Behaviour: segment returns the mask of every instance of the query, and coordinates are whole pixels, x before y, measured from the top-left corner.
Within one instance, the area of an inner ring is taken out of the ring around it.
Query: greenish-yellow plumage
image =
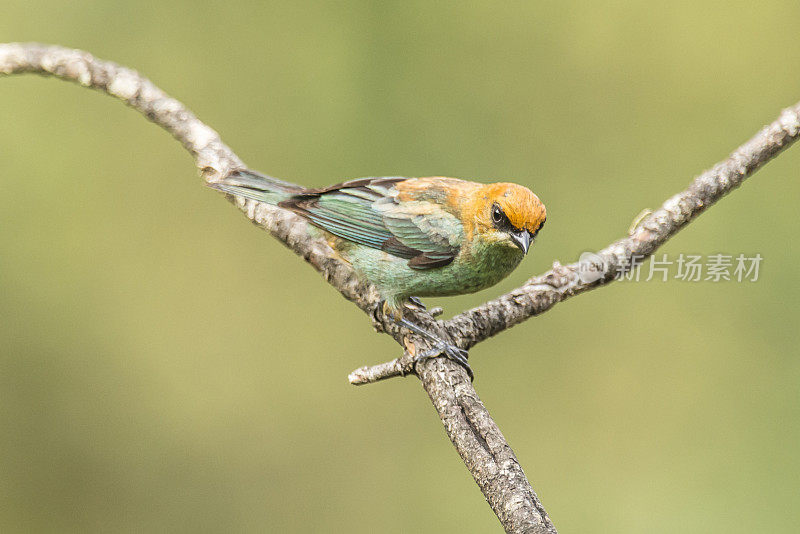
[[[483,184],[445,177],[413,178],[388,177],[359,179],[320,189],[309,189],[251,172],[238,172],[211,186],[224,192],[267,203],[290,210],[307,219],[328,241],[332,249],[360,275],[376,287],[384,301],[383,312],[421,334],[437,339],[403,318],[403,305],[410,297],[455,295],[474,292],[496,284],[517,267],[546,219],[546,209],[537,196],[525,187],[510,183]],[[458,349],[443,343],[440,351],[466,366],[466,355]]]

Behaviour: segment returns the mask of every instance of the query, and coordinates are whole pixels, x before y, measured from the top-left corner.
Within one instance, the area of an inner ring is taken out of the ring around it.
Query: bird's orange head
[[[511,183],[495,183],[483,186],[475,192],[468,208],[475,220],[475,229],[487,241],[519,247],[525,254],[547,218],[545,207],[538,197],[526,187]]]

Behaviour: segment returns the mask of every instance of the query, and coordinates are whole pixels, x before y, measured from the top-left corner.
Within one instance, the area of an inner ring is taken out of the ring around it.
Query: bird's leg
[[[474,380],[474,374],[468,363],[468,352],[442,340],[437,336],[427,331],[404,318],[400,318],[398,322],[413,332],[425,338],[434,344],[430,350],[415,354],[414,361],[415,364],[430,358],[442,355],[462,366],[466,371],[469,376],[471,381]]]
[[[385,299],[381,299],[377,302],[376,306],[371,315],[374,322],[380,324],[381,314],[385,314],[384,309],[385,303]]]
[[[385,303],[385,299],[382,299],[377,302],[376,308],[371,312],[372,325],[376,332],[386,332],[382,321],[382,317]]]

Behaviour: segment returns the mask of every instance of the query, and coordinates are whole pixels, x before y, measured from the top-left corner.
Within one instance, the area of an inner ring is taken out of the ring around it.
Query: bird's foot
[[[411,296],[413,297],[408,297],[408,302],[410,302],[412,308],[418,309],[422,311],[427,311],[427,307],[424,304],[418,297],[415,297]]]
[[[472,382],[474,379],[474,374],[468,362],[468,352],[444,341],[438,340],[430,350],[416,354],[413,361],[414,365],[421,362],[434,357],[443,356],[461,365],[467,373]]]
[[[411,304],[410,308],[423,311],[427,311],[432,317],[438,317],[443,313],[443,309],[440,307],[436,307],[429,309],[425,306],[423,302],[417,297],[410,297],[407,299]]]
[[[421,328],[415,324],[403,318],[398,322],[413,332],[425,338],[434,344],[429,350],[416,354],[413,361],[415,366],[420,362],[434,357],[443,356],[457,363],[463,367],[467,373],[471,381],[474,380],[474,374],[468,363],[468,351],[460,348],[450,343],[445,342],[437,336]]]

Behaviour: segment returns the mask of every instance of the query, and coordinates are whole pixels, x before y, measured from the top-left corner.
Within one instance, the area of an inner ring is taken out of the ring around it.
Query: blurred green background
[[[6,532],[492,532],[500,526],[449,442],[417,379],[407,378],[356,389],[345,380],[352,368],[397,357],[399,348],[309,268],[200,182],[189,155],[165,133],[119,102],[75,85],[28,75],[0,78],[0,530]],[[547,204],[549,221],[530,258],[504,283],[476,295],[430,301],[452,314],[509,290],[559,260],[566,263],[623,235],[638,211],[661,203],[800,98],[800,49],[796,43],[799,2],[459,2],[76,2],[10,0],[4,3],[0,41],[40,41],[81,48],[141,71],[203,118],[253,168],[315,187],[368,175],[449,175],[485,181],[512,180],[532,187]],[[511,444],[556,525],[563,532],[794,532],[800,519],[800,379],[796,229],[800,148],[793,148],[668,244],[667,254],[759,253],[765,258],[757,283],[620,283],[575,299],[472,350],[475,385]]]

